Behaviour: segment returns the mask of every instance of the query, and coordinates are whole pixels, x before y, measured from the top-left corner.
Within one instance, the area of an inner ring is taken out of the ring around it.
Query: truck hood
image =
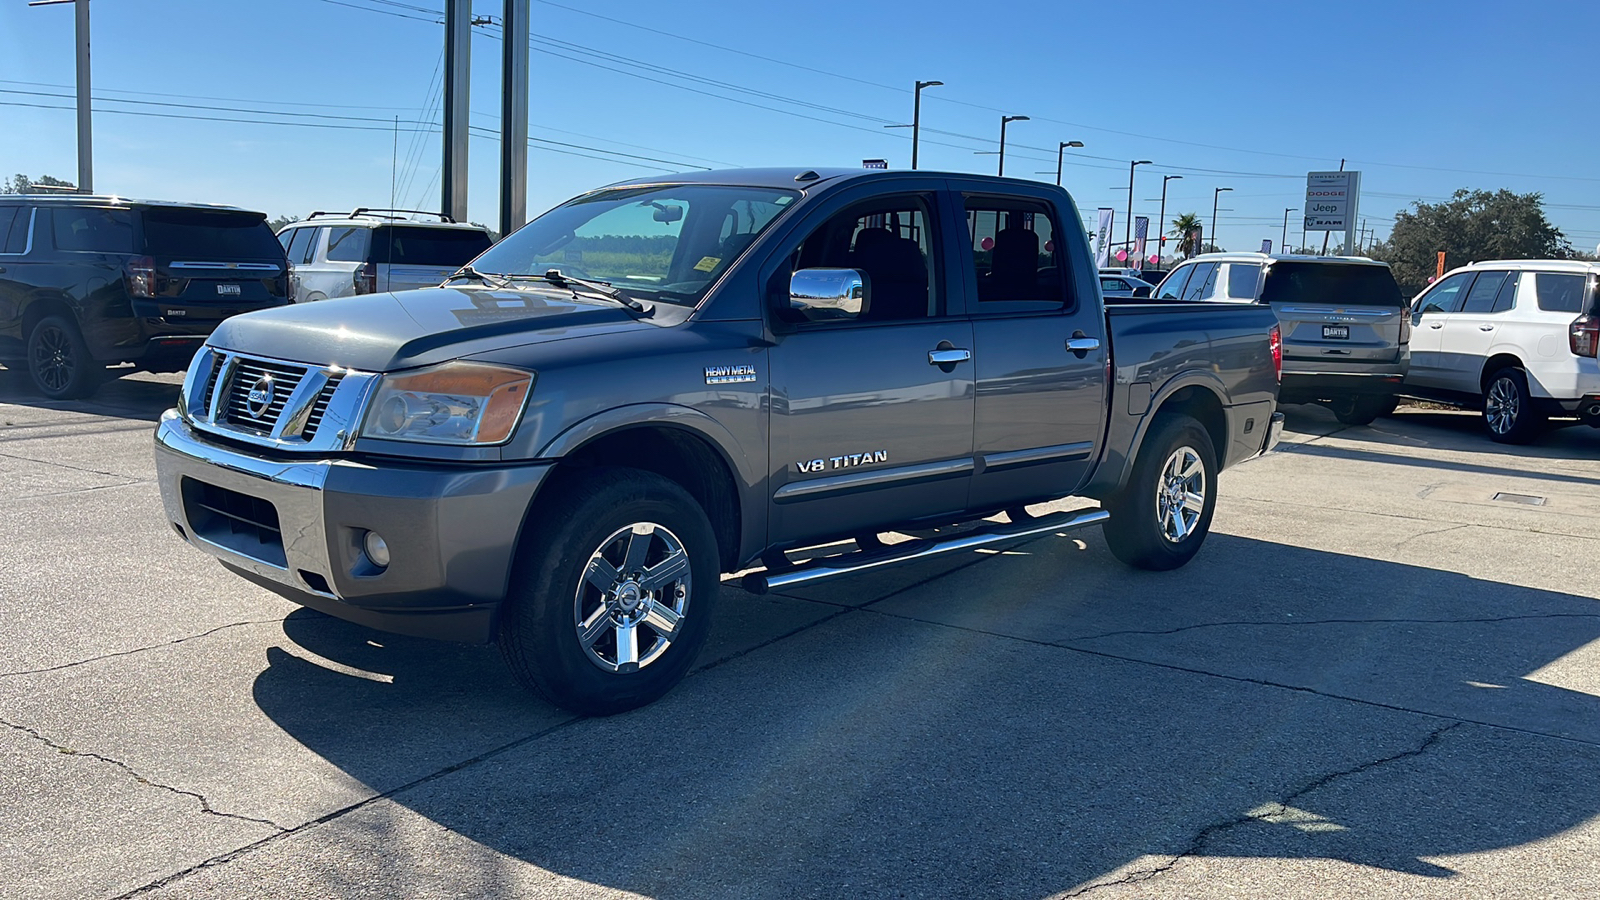
[[[437,288],[367,295],[291,305],[234,316],[221,323],[208,342],[214,347],[256,355],[317,365],[337,365],[370,372],[382,372],[438,363],[461,357],[525,344],[653,327],[620,306],[600,299],[574,299],[570,292],[553,288],[546,290],[504,290]]]

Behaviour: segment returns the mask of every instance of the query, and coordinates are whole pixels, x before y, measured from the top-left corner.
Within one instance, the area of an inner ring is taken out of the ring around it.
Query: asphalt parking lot
[[[177,379],[144,375],[111,383],[92,402],[47,403],[27,398],[17,373],[0,371],[0,809],[0,892],[11,897],[1172,897],[1595,897],[1600,877],[1600,430],[1568,428],[1514,451],[1486,441],[1474,415],[1406,408],[1368,428],[1343,428],[1320,410],[1293,406],[1281,451],[1227,472],[1210,542],[1186,570],[1156,574],[1122,568],[1092,530],[760,598],[726,585],[712,641],[697,672],[658,705],[607,720],[579,720],[518,692],[494,651],[379,635],[298,608],[234,577],[175,537],[160,512],[149,434]]]

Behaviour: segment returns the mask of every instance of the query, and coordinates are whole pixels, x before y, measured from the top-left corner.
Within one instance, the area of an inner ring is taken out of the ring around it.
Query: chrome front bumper
[[[242,576],[304,606],[384,630],[456,640],[485,641],[492,637],[495,612],[504,596],[522,525],[535,493],[553,465],[374,465],[341,458],[271,459],[208,442],[171,409],[162,417],[155,436],[155,457],[165,513],[183,538]],[[277,539],[266,540],[267,530],[231,527],[237,523],[216,513],[214,496],[223,495],[276,522]],[[389,545],[392,562],[382,569],[367,559],[361,543],[367,531],[377,531]]]
[[[1273,412],[1266,440],[1263,447],[1262,453],[1271,452],[1280,442],[1285,426],[1285,415],[1281,412]]]

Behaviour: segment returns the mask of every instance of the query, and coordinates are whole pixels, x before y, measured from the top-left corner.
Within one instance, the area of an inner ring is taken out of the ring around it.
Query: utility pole
[[[89,0],[30,0],[29,6],[43,6],[73,3],[75,7],[76,78],[76,117],[78,165],[77,188],[80,192],[93,193],[91,76],[90,55],[90,27]]]
[[[445,0],[445,33],[443,151],[441,183],[441,212],[457,221],[468,221],[467,191],[468,187],[469,84],[470,78],[471,0]]]
[[[1151,164],[1150,160],[1137,160],[1130,163],[1130,175],[1128,191],[1128,212],[1125,224],[1125,239],[1124,244],[1127,252],[1131,257],[1132,249],[1131,233],[1132,221],[1132,208],[1134,196],[1134,174],[1137,166],[1143,164]]]
[[[1060,142],[1058,150],[1058,166],[1056,172],[1056,184],[1058,187],[1062,186],[1063,174],[1064,152],[1066,148],[1081,148],[1085,146],[1082,141],[1074,140],[1072,141]]]
[[[882,126],[886,128],[902,128],[909,127],[913,130],[911,157],[911,169],[918,169],[920,136],[920,97],[922,90],[928,87],[940,86],[944,83],[936,80],[924,81],[914,81],[914,108],[913,122],[909,124],[891,124]]]
[[[1004,161],[1006,130],[1008,123],[1015,121],[1027,121],[1031,118],[1027,116],[1003,116],[1001,120],[1000,140],[999,147],[999,156],[998,175],[1003,176],[1004,170]]]
[[[1216,222],[1217,218],[1218,202],[1221,192],[1233,191],[1234,189],[1230,187],[1223,187],[1214,189],[1214,198],[1213,215],[1211,221],[1211,231],[1212,243],[1214,247],[1218,246],[1216,239]]]
[[[503,43],[502,76],[500,230],[502,238],[525,224],[528,164],[530,0],[505,0],[503,11]]]
[[[1283,229],[1280,242],[1280,250],[1286,252],[1287,236],[1287,225],[1289,213],[1297,210],[1299,208],[1285,208],[1284,215]]]
[[[1158,266],[1160,259],[1164,257],[1164,243],[1166,239],[1165,230],[1165,207],[1168,181],[1173,180],[1180,180],[1184,177],[1180,175],[1168,175],[1163,177],[1162,193],[1159,218],[1158,219]]]

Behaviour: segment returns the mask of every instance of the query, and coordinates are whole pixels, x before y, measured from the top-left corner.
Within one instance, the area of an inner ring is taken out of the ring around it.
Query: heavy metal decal
[[[722,384],[756,382],[756,373],[754,365],[739,365],[735,366],[705,366],[705,384]]]

